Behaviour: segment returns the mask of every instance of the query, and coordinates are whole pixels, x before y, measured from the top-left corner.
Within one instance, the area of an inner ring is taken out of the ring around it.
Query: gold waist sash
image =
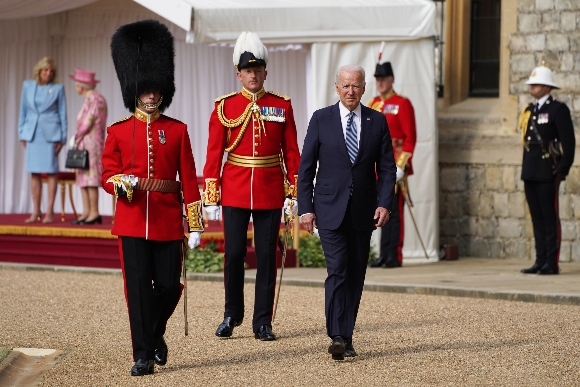
[[[228,153],[227,162],[234,165],[243,167],[254,168],[264,168],[280,166],[280,156],[279,154],[268,156],[262,156],[258,157],[237,155],[232,153]]]

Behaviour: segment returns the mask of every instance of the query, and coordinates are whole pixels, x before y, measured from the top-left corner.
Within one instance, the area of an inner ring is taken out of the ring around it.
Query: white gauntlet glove
[[[287,217],[292,218],[296,217],[298,209],[297,200],[289,198],[286,198],[283,207],[284,213]]]
[[[188,245],[190,249],[194,249],[195,247],[199,246],[201,239],[201,232],[195,231],[189,233]]]
[[[220,219],[221,207],[218,205],[210,205],[204,207],[206,214],[207,212],[208,220],[218,220]]]
[[[397,168],[396,173],[396,182],[398,182],[404,177],[405,173],[406,172],[402,169],[398,167],[395,168]]]
[[[130,175],[119,174],[111,177],[107,180],[107,183],[113,183],[115,188],[115,193],[117,197],[126,197],[128,201],[132,201],[133,189],[136,185],[138,181],[138,177]]]

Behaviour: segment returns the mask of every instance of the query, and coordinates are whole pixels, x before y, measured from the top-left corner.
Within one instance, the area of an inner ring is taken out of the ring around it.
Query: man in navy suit
[[[370,241],[373,230],[384,225],[389,219],[396,177],[396,169],[388,125],[384,115],[359,103],[365,91],[365,71],[360,66],[348,65],[338,69],[334,86],[341,102],[316,111],[311,118],[303,146],[298,179],[298,206],[302,224],[311,235],[317,227],[326,260],[328,274],[325,283],[325,309],[327,334],[333,340],[328,350],[334,360],[340,360],[357,355],[352,344],[352,337],[362,293],[370,249]]]

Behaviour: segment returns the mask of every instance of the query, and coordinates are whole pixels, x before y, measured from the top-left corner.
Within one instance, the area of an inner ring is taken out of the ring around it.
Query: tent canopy
[[[187,41],[198,43],[234,42],[242,31],[249,29],[258,34],[264,43],[362,42],[386,40],[400,41],[428,37],[436,35],[435,19],[435,4],[429,0],[282,0],[165,0],[161,2],[157,0],[134,0],[138,3],[167,19],[189,32]]]
[[[0,212],[30,212],[29,181],[25,168],[24,148],[18,145],[16,130],[22,81],[30,77],[31,68],[41,56],[49,55],[56,59],[67,95],[69,138],[74,132],[76,116],[84,100],[75,94],[74,83],[65,77],[79,67],[96,71],[100,79],[99,90],[107,99],[110,122],[127,115],[121,100],[119,86],[110,57],[110,37],[120,25],[149,18],[163,18],[175,37],[177,89],[173,104],[165,113],[187,123],[198,173],[205,162],[207,142],[207,122],[214,107],[213,98],[240,89],[232,65],[232,44],[243,30],[256,31],[270,50],[266,88],[291,96],[297,125],[299,147],[303,142],[313,110],[338,102],[334,86],[334,74],[341,65],[356,63],[366,69],[366,91],[363,104],[377,94],[373,74],[381,41],[386,41],[382,57],[392,62],[396,78],[395,90],[410,99],[414,105],[417,123],[417,143],[414,156],[414,175],[408,179],[414,202],[413,213],[430,258],[437,258],[439,235],[437,137],[435,107],[435,71],[433,38],[436,34],[436,6],[431,0],[246,0],[7,0],[0,4],[0,39],[0,87],[10,96],[0,108],[0,153],[4,162],[0,164]],[[406,208],[404,253],[406,262],[426,259]],[[112,211],[110,197],[99,195],[100,212],[106,214]],[[80,203],[80,192],[75,192],[75,201]],[[188,38],[198,44],[186,44]],[[61,152],[61,166],[66,152]],[[72,211],[68,203],[65,210]]]

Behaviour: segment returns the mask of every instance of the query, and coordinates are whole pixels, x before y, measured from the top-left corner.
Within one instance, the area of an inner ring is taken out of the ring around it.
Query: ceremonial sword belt
[[[279,166],[281,165],[281,159],[280,154],[273,155],[269,156],[247,156],[237,155],[232,153],[228,153],[227,160],[228,163],[238,166],[252,168],[265,168]]]
[[[137,184],[133,189],[143,191],[151,191],[165,193],[176,193],[180,192],[181,188],[181,184],[179,181],[171,180],[154,179],[144,178],[139,178]]]

